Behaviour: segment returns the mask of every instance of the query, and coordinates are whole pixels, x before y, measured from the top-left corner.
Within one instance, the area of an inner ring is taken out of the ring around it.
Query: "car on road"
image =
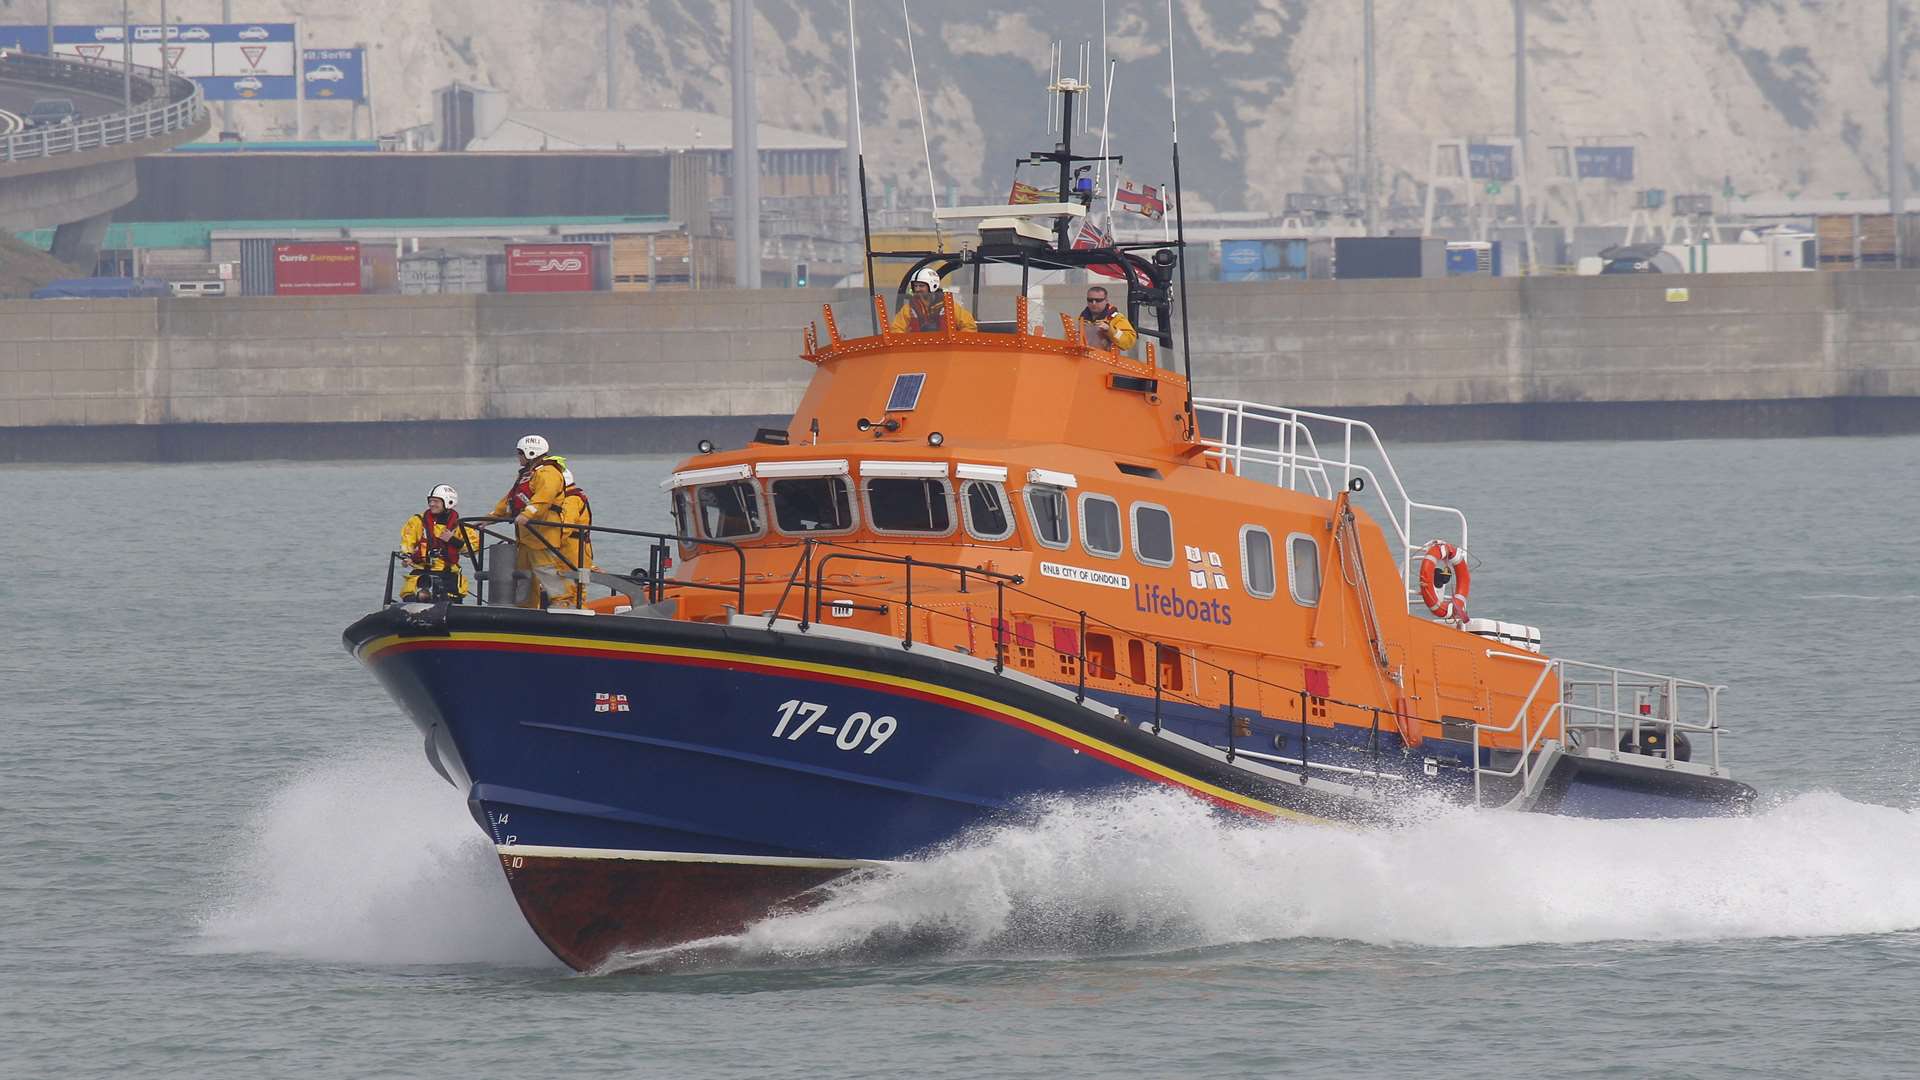
[[[307,81],[316,81],[339,82],[345,79],[344,73],[338,66],[331,64],[320,64],[309,70],[306,74]]]
[[[245,40],[262,40],[270,37],[269,31],[262,26],[251,26],[237,33],[238,38]]]
[[[36,100],[24,116],[24,126],[29,129],[54,127],[74,124],[79,118],[79,113],[73,102],[65,97]]]

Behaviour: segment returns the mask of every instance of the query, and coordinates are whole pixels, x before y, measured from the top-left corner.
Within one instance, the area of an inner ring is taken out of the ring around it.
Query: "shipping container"
[[[273,244],[273,293],[282,296],[338,295],[357,294],[363,291],[363,269],[360,246],[357,241],[311,241],[307,242],[281,242]]]
[[[483,255],[463,255],[434,250],[408,255],[398,260],[396,274],[398,291],[405,295],[484,293],[488,291],[487,257]]]
[[[1392,236],[1388,237],[1342,237],[1335,240],[1335,276],[1343,279],[1441,277],[1446,275],[1446,240],[1436,237]]]
[[[505,253],[504,286],[508,293],[563,292],[593,291],[595,284],[594,259],[595,252],[592,244],[508,244]]]
[[[274,249],[277,241],[270,239],[244,239],[238,241],[241,278],[241,296],[274,296]]]
[[[1219,276],[1222,281],[1252,281],[1301,280],[1309,277],[1311,264],[1309,240],[1303,237],[1290,238],[1223,240],[1219,243]]]
[[[1498,241],[1460,241],[1448,243],[1446,247],[1446,271],[1448,276],[1482,275],[1499,277],[1502,273],[1501,258],[1502,244]]]

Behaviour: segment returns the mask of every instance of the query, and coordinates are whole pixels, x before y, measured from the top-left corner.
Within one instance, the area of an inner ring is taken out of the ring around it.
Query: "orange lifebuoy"
[[[1456,623],[1464,623],[1467,619],[1466,601],[1470,590],[1471,576],[1464,550],[1452,544],[1436,540],[1428,545],[1422,554],[1420,576],[1422,600],[1436,617]],[[1453,587],[1450,593],[1443,595],[1442,591],[1449,578]],[[1442,578],[1437,585],[1436,577]]]

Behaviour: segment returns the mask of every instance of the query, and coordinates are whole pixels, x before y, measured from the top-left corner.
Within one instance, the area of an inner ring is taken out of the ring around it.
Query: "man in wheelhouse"
[[[1106,287],[1095,284],[1089,286],[1086,293],[1086,306],[1080,315],[1085,340],[1090,346],[1101,349],[1114,348],[1122,352],[1132,349],[1137,340],[1137,331],[1119,309],[1110,304]]]
[[[913,275],[906,305],[891,318],[889,329],[894,333],[934,333],[943,330],[945,305],[943,288],[939,272],[931,267],[924,267]],[[955,296],[954,306],[957,329],[972,333],[978,329],[976,319]]]

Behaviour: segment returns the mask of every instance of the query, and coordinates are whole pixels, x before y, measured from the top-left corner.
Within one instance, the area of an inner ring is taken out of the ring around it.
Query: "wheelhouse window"
[[[764,530],[758,490],[752,481],[740,480],[728,483],[701,486],[697,490],[697,502],[702,534],[711,539],[735,539],[761,535]]]
[[[1012,535],[1014,527],[1007,503],[1004,487],[998,482],[982,480],[967,480],[961,485],[964,523],[968,533],[976,539],[988,541],[1002,540]]]
[[[1276,592],[1276,582],[1273,543],[1271,536],[1266,530],[1255,526],[1244,526],[1241,531],[1241,557],[1243,572],[1243,585],[1250,595],[1260,598],[1272,598]]]
[[[1063,548],[1069,546],[1071,535],[1071,521],[1069,515],[1069,506],[1065,489],[1048,485],[1037,485],[1026,488],[1027,505],[1036,540],[1046,547]]]
[[[1135,503],[1132,508],[1135,555],[1143,564],[1166,567],[1173,565],[1175,549],[1170,511],[1155,504]]]
[[[1318,604],[1321,586],[1319,557],[1317,543],[1312,537],[1306,534],[1295,533],[1289,536],[1287,555],[1290,594],[1296,602],[1305,606],[1314,606]]]
[[[1124,549],[1119,507],[1116,501],[1108,497],[1087,493],[1080,496],[1083,539],[1083,546],[1088,553],[1101,557],[1118,558]]]
[[[851,486],[846,478],[838,476],[773,479],[769,486],[776,528],[786,534],[842,533],[851,531],[855,524]]]
[[[915,478],[871,477],[864,480],[869,521],[875,532],[924,535],[945,535],[953,531],[951,493],[946,480],[941,478]]]
[[[671,494],[671,514],[674,524],[674,532],[683,536],[690,536],[696,534],[696,524],[690,505],[691,492],[684,488],[675,488]],[[694,543],[688,540],[680,540],[679,545],[680,556],[684,559],[692,557],[697,549]]]

